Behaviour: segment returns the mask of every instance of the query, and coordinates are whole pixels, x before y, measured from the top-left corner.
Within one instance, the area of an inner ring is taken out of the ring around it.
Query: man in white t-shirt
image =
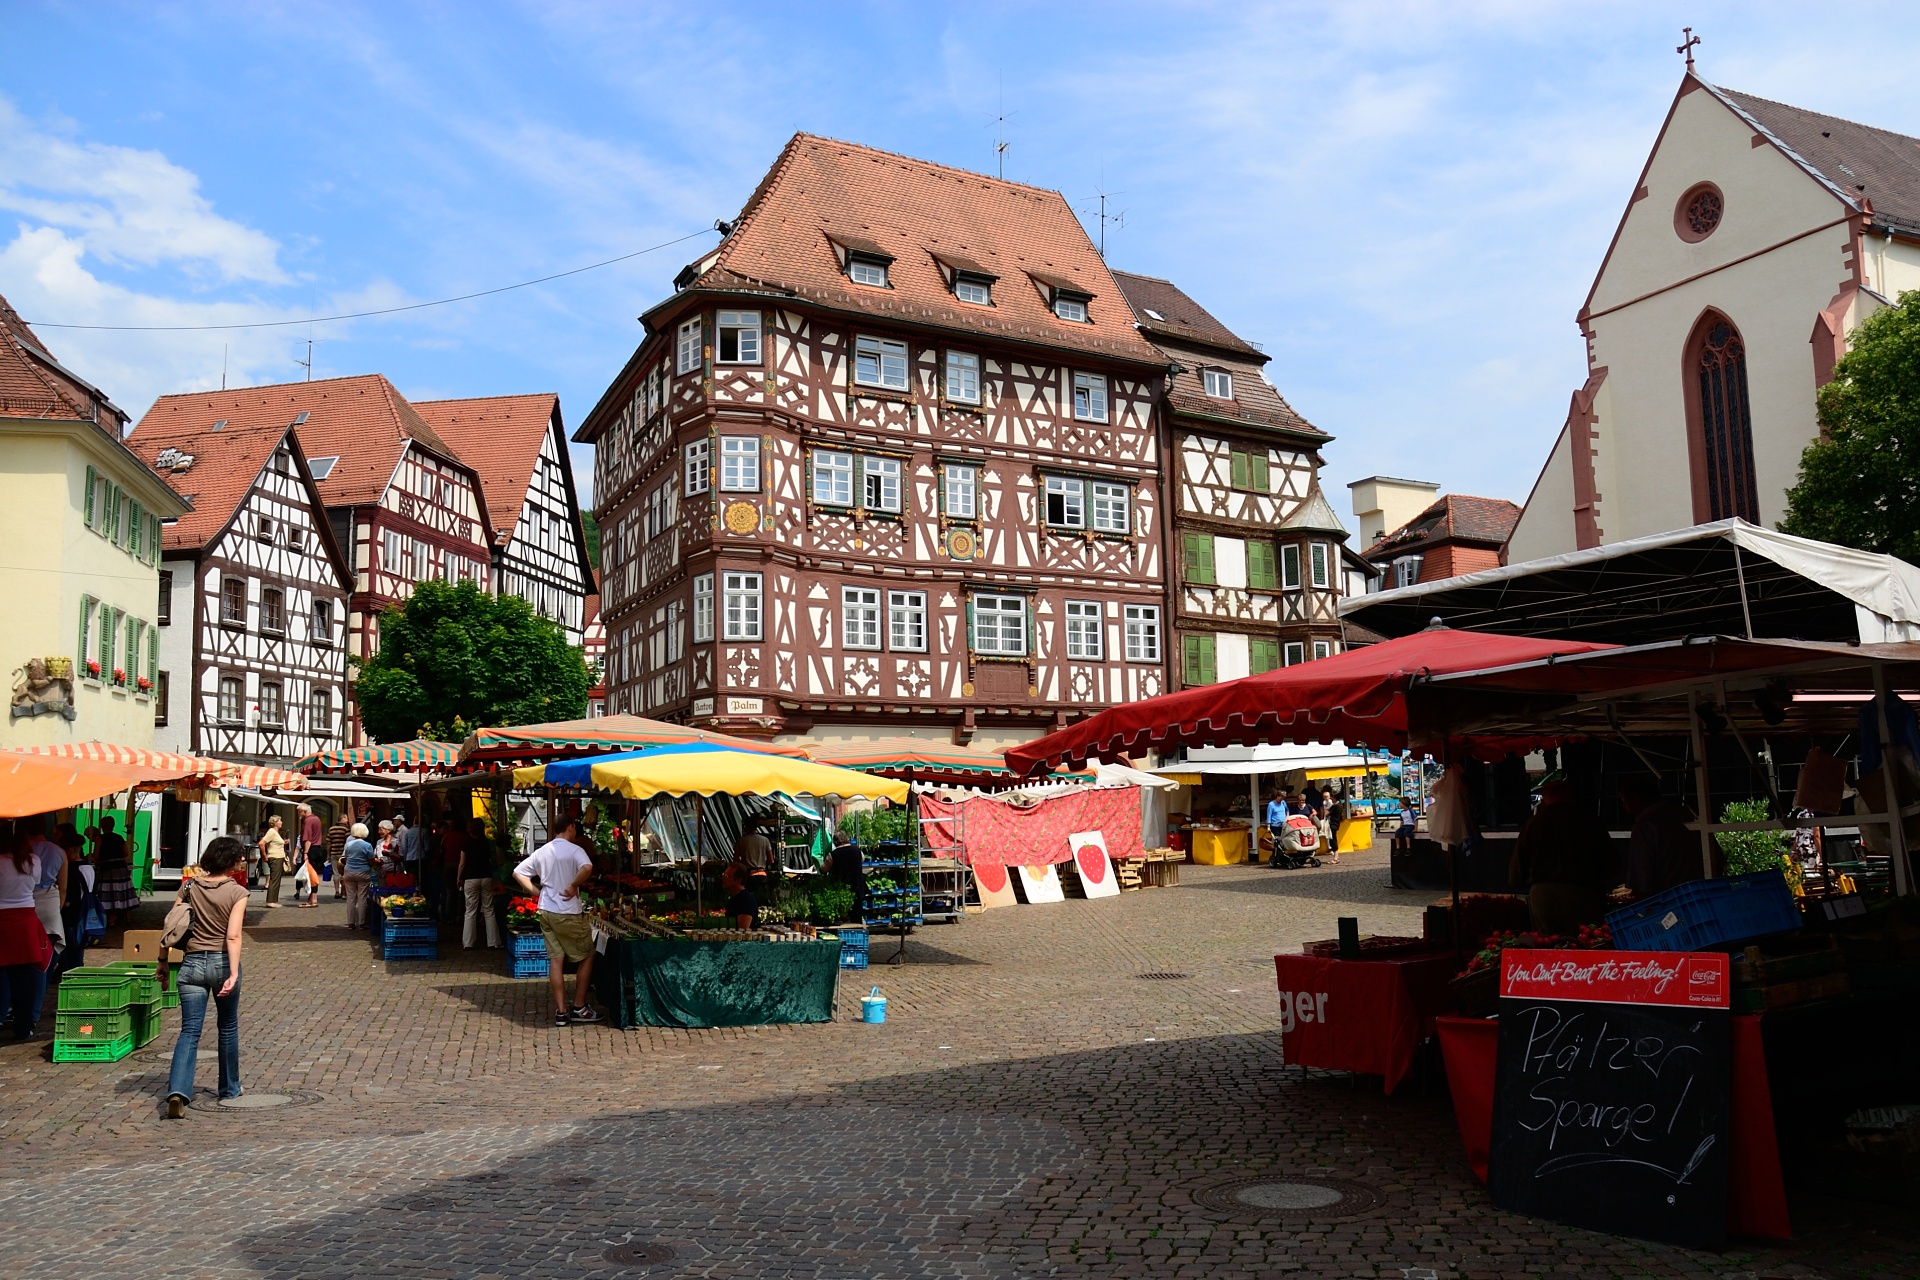
[[[514,877],[528,895],[538,894],[538,914],[549,958],[549,978],[556,1009],[556,1026],[599,1021],[589,996],[594,954],[591,929],[579,898],[579,890],[594,872],[588,853],[577,842],[580,835],[578,818],[567,818],[555,838],[532,853],[514,868]],[[564,962],[576,961],[575,1004],[570,1007],[565,999]]]

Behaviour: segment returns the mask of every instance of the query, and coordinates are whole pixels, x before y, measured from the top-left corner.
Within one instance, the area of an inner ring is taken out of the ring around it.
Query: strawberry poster
[[[974,867],[974,877],[981,906],[987,908],[1018,905],[1019,900],[1012,883],[1011,874],[1018,869],[995,863],[984,863]]]
[[[1089,899],[1119,896],[1120,889],[1107,851],[1103,832],[1095,830],[1070,833],[1068,840],[1085,895]]]

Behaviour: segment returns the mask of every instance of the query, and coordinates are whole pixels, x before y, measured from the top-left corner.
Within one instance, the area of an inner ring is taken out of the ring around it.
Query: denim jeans
[[[169,1094],[192,1099],[197,1055],[209,999],[215,1003],[218,1029],[219,1069],[219,1097],[225,1099],[240,1096],[238,1009],[241,983],[237,976],[233,990],[226,996],[215,995],[228,976],[228,962],[225,950],[190,952],[174,976],[181,1000],[181,1029],[174,1051],[169,1081]]]

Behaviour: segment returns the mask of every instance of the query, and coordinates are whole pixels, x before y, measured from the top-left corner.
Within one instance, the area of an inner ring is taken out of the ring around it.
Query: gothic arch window
[[[1696,523],[1737,517],[1760,523],[1744,340],[1731,321],[1717,311],[1708,311],[1697,323],[1685,349],[1683,370],[1687,407],[1689,449]]]

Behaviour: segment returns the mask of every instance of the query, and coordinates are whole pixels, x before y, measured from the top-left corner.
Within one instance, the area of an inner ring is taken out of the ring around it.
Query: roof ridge
[[[1920,136],[1912,135],[1806,107],[1723,86],[1709,84],[1703,80],[1703,84],[1724,93],[1772,106],[1785,108],[1847,125],[1851,127],[1888,135],[1912,143],[1920,144]]]
[[[804,139],[814,142],[847,147],[874,155],[985,182],[1045,195],[1059,195],[1064,200],[1064,194],[1057,189],[1021,182],[916,157],[841,139],[798,131],[794,140]]]

